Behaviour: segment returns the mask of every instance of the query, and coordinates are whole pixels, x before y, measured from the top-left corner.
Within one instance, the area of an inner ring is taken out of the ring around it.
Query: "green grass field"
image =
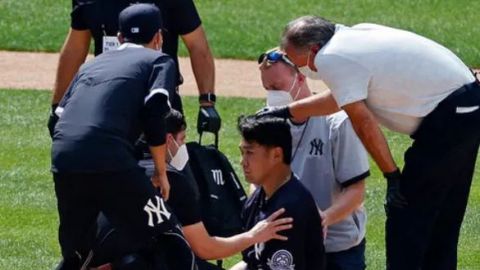
[[[337,22],[349,25],[364,22],[379,23],[414,31],[440,42],[455,52],[470,66],[480,68],[480,28],[477,23],[480,1],[458,0],[405,0],[401,1],[381,0],[334,1],[290,0],[269,1],[265,0],[196,0],[197,5],[207,32],[211,47],[216,57],[247,59],[255,59],[261,51],[277,45],[283,26],[293,18],[308,14],[319,15]],[[52,269],[59,258],[59,247],[57,241],[57,227],[58,223],[53,185],[49,171],[50,161],[50,141],[46,128],[50,93],[45,91],[24,91],[0,90],[0,269]],[[0,0],[0,50],[39,51],[59,51],[69,27],[71,0]],[[366,207],[369,213],[367,240],[367,263],[370,269],[384,269],[384,221],[383,200],[385,184],[377,168],[372,164],[372,175],[368,180]],[[459,270],[480,270],[480,199],[479,166],[477,166],[468,209],[463,226],[459,248]],[[224,121],[220,136],[220,147],[227,154],[240,176],[238,144],[240,139],[235,127],[237,115],[253,113],[264,104],[260,99],[224,98],[219,97],[218,109]],[[196,140],[195,127],[197,108],[196,98],[187,96],[184,100],[189,126],[189,140]],[[386,132],[396,161],[401,161],[403,152],[410,143],[408,137]],[[238,257],[226,261],[226,266],[232,266]],[[182,46],[180,54],[187,54]]]
[[[400,1],[384,0],[324,0],[320,1],[304,0],[281,0],[277,1],[261,0],[197,0],[196,3],[207,31],[213,52],[217,57],[228,58],[254,59],[261,52],[277,44],[284,25],[290,20],[299,16],[310,14],[322,16],[336,22],[350,25],[362,22],[379,23],[414,31],[440,42],[455,52],[470,66],[480,67],[480,27],[478,27],[478,12],[480,8],[480,1],[462,0],[404,0]],[[9,50],[40,51],[58,51],[68,30],[69,25],[71,0],[32,0],[28,1],[8,0],[0,0],[0,49]]]
[[[52,269],[59,258],[59,248],[57,242],[57,219],[56,204],[49,167],[50,163],[49,156],[50,142],[45,125],[48,113],[50,93],[46,91],[26,91],[0,90],[0,255],[0,270],[15,269],[31,270],[44,269]],[[369,215],[367,239],[367,262],[370,270],[384,269],[384,214],[383,210],[384,182],[378,170],[372,165],[372,175],[368,180],[366,205]],[[464,223],[459,248],[459,270],[480,270],[480,194],[479,169],[477,165],[476,174]],[[235,126],[237,116],[241,114],[251,114],[264,104],[261,99],[219,98],[218,109],[223,119],[220,147],[229,157],[241,177],[239,163],[240,158],[238,149],[239,137]],[[184,99],[187,118],[189,125],[189,140],[197,140],[195,124],[197,109],[197,102],[195,97],[188,97]],[[401,161],[403,151],[409,144],[409,138],[388,133],[389,142],[397,161]],[[225,261],[227,266],[231,266],[239,257]],[[210,135],[205,142],[213,141]]]

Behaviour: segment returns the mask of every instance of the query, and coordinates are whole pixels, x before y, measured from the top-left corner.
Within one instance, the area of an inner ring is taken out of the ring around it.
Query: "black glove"
[[[401,193],[400,189],[401,175],[400,171],[398,169],[393,172],[388,173],[384,173],[384,177],[385,177],[387,181],[386,204],[388,206],[393,206],[399,208],[403,208],[407,206],[407,202],[405,198]]]
[[[210,132],[216,134],[217,134],[220,129],[221,125],[221,119],[218,113],[213,105],[208,105],[210,106],[200,106],[198,115],[197,124],[197,130],[199,134],[205,132]]]
[[[53,136],[54,128],[59,118],[55,113],[55,111],[58,106],[58,104],[52,104],[51,107],[51,109],[47,125],[49,132],[51,138],[53,138]]]
[[[289,118],[293,117],[292,116],[288,107],[289,106],[276,106],[272,107],[265,107],[255,113],[257,118],[261,118],[267,116],[277,117],[285,119]]]

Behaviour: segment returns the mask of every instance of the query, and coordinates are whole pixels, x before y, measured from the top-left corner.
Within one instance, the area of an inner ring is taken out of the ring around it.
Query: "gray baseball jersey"
[[[312,117],[306,122],[300,125],[291,123],[292,142],[292,156],[293,160],[291,166],[293,171],[312,194],[318,207],[323,210],[329,208],[335,199],[345,187],[368,177],[369,173],[369,166],[367,154],[362,144],[355,133],[347,116],[343,111],[324,117]],[[359,244],[365,236],[366,213],[363,204],[351,215],[342,221],[328,227],[328,233],[325,242],[326,252],[335,252],[348,249]]]

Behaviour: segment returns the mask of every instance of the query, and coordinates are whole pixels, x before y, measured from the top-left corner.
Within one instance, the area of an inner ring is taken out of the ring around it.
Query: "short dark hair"
[[[281,48],[285,48],[287,44],[291,44],[298,50],[303,50],[313,45],[318,45],[322,48],[331,38],[335,32],[335,24],[323,18],[315,16],[302,16],[288,23],[284,29],[282,36]]]
[[[291,163],[292,139],[290,131],[290,125],[285,121],[287,120],[281,118],[268,116],[258,118],[256,115],[252,115],[250,116],[240,116],[238,119],[238,129],[244,140],[250,143],[255,142],[263,146],[272,147],[280,147],[283,152],[283,162],[288,165]]]
[[[187,124],[183,115],[183,114],[178,111],[174,109],[172,109],[167,113],[165,117],[166,131],[167,133],[176,134],[187,129]]]

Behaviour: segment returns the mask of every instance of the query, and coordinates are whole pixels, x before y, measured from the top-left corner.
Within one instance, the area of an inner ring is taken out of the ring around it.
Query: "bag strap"
[[[212,134],[214,134],[215,138],[215,143],[214,145],[217,150],[218,148],[218,141],[219,139],[218,140],[219,135],[218,137],[218,132],[213,133],[213,131]],[[202,142],[201,144],[202,139],[203,131],[200,131],[199,134],[199,143],[201,146]]]
[[[116,231],[114,230],[116,229],[112,228],[108,230],[108,231],[101,239],[98,243],[94,243],[93,247],[90,250],[87,257],[81,267],[80,270],[87,270],[90,263],[97,251],[97,250],[101,248],[101,247],[109,236]],[[101,267],[109,265],[107,264],[103,265]]]
[[[234,190],[238,200],[241,206],[246,201],[247,197],[242,185],[241,184],[233,168],[228,160],[224,154],[217,150],[220,163],[221,163],[222,167],[226,169],[230,175],[227,176],[230,177],[232,181],[226,181],[230,188]]]

